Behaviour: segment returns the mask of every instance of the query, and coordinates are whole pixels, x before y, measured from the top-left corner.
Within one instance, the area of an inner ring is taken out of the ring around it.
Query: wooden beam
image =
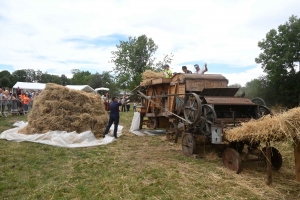
[[[300,182],[300,141],[298,139],[294,139],[294,151],[295,163],[295,167],[296,181],[299,182]]]
[[[266,153],[267,169],[267,185],[271,185],[272,183],[272,171],[271,156],[271,148],[269,140],[267,143],[266,141]]]

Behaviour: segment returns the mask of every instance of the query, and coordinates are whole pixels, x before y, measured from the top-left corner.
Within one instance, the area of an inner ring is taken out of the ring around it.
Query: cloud
[[[72,69],[83,69],[93,72],[99,72],[112,70],[113,64],[109,62],[111,58],[111,51],[115,51],[120,40],[125,40],[130,36],[137,37],[144,34],[152,38],[159,47],[155,55],[157,60],[161,60],[165,54],[173,53],[174,57],[172,69],[180,71],[184,62],[191,70],[196,62],[200,64],[208,63],[210,73],[223,73],[232,83],[238,83],[242,85],[263,74],[262,69],[253,61],[260,53],[257,43],[264,38],[267,32],[286,22],[291,15],[298,12],[299,2],[295,0],[288,0],[260,1],[256,0],[234,1],[195,1],[189,0],[183,1],[160,1],[114,0],[110,1],[102,0],[47,0],[43,1],[33,0],[23,1],[11,0],[0,2],[0,26],[3,27],[0,32],[0,69],[4,70],[4,66],[13,66],[13,70],[22,69],[32,69],[59,75],[64,74],[69,74]]]

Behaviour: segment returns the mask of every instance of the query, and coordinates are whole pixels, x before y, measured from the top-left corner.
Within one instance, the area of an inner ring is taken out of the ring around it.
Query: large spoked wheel
[[[214,108],[210,105],[205,104],[203,105],[202,106],[202,111],[201,122],[200,122],[202,130],[206,131],[205,132],[210,134],[211,133],[210,129],[212,124],[213,125],[215,122],[217,117]]]
[[[182,140],[182,148],[183,152],[186,156],[190,156],[194,154],[196,150],[196,145],[193,135],[189,133],[187,133],[183,135]]]
[[[173,122],[169,122],[168,126],[166,130],[166,136],[167,140],[172,141],[174,141],[176,143],[178,140],[178,134],[179,136],[178,128],[177,124]]]
[[[201,101],[198,95],[194,93],[190,93],[192,94],[187,94],[184,101],[184,115],[186,120],[190,122],[190,124],[193,124],[199,121],[202,113],[201,105]]]
[[[271,149],[271,164],[273,169],[278,170],[281,168],[282,164],[282,157],[279,151],[274,147],[270,147]],[[260,155],[260,160],[261,160],[266,163],[267,162],[266,155],[266,148],[265,146],[262,150],[261,154]]]
[[[252,102],[258,105],[261,105],[266,106],[266,103],[265,102],[262,98],[256,97],[253,99],[252,98]]]
[[[235,150],[231,148],[227,148],[223,153],[222,159],[223,163],[224,166],[233,171],[237,173],[237,174],[241,172],[242,169],[241,164],[241,158],[238,152]]]
[[[267,107],[263,105],[259,105],[258,108],[257,115],[257,119],[267,115],[269,114],[272,115],[272,114],[271,110]]]

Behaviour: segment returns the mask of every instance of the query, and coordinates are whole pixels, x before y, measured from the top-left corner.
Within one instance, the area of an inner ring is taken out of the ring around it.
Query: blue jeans
[[[108,134],[108,132],[112,124],[114,123],[114,133],[113,131],[114,137],[117,137],[117,132],[119,121],[119,117],[110,117],[109,120],[108,124],[105,131],[104,135]]]

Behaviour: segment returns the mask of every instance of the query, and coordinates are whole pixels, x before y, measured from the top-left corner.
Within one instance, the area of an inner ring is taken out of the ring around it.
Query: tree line
[[[30,69],[17,70],[11,73],[5,70],[0,73],[0,87],[11,87],[18,81],[23,82],[56,83],[62,85],[88,85],[93,88],[102,87],[109,87],[112,93],[117,94],[120,90],[127,91],[131,90],[140,84],[142,78],[142,74],[145,70],[162,71],[164,64],[171,64],[173,58],[173,54],[167,54],[158,62],[154,55],[158,47],[153,40],[145,35],[137,37],[129,37],[127,41],[121,41],[116,46],[116,50],[111,52],[112,56],[110,62],[114,63],[113,71],[105,71],[100,74],[98,73],[92,74],[88,71],[81,71],[78,69],[72,69],[73,78],[67,78],[63,73],[61,76],[53,75]],[[241,87],[237,96],[245,92],[247,98],[262,97],[269,106],[273,106],[278,105],[290,108],[299,105],[300,99],[300,21],[297,16],[292,15],[285,24],[279,25],[278,29],[272,29],[266,34],[266,38],[258,42],[258,46],[262,51],[255,60],[256,64],[261,64],[262,68],[267,75],[259,77],[247,83],[245,87],[242,87],[238,84],[231,85],[230,87]],[[297,63],[299,67],[297,70]]]

